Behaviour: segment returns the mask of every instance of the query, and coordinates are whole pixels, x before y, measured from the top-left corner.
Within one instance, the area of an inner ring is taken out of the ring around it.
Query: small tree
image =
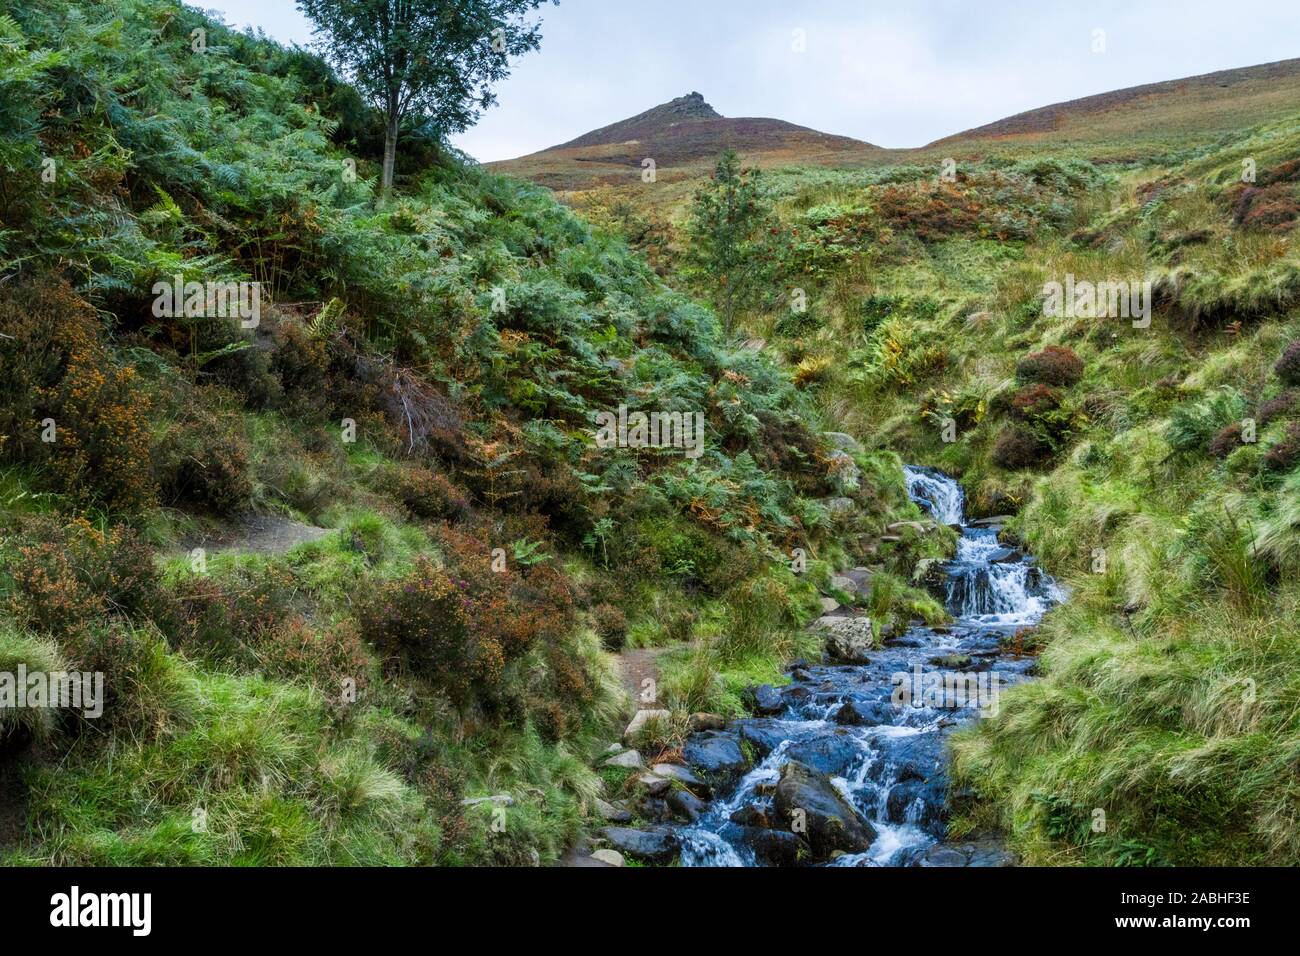
[[[535,49],[540,45],[540,23],[525,23],[524,16],[549,0],[297,0],[301,11],[315,23],[316,47],[350,79],[384,116],[386,129],[381,191],[386,197],[392,185],[398,136],[402,121],[412,115],[427,119],[441,138],[468,129],[495,100],[490,86],[509,75],[509,57]]]
[[[722,319],[727,333],[731,333],[737,313],[756,302],[769,272],[769,233],[773,220],[770,205],[762,186],[759,172],[754,169],[742,169],[735,151],[728,150],[719,158],[712,180],[695,194],[688,230],[691,246],[687,256],[688,271],[695,279],[710,287],[714,305]]]

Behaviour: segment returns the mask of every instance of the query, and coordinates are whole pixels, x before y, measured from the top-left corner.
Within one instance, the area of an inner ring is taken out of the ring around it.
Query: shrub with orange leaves
[[[93,337],[79,329],[70,343],[66,371],[60,383],[40,392],[54,422],[54,441],[49,444],[54,481],[59,489],[81,503],[96,503],[130,512],[138,512],[156,501],[156,488],[153,481],[148,420],[151,404],[138,382],[134,368],[117,365]]]
[[[65,524],[51,518],[28,519],[20,528],[16,559],[10,563],[14,586],[10,599],[10,611],[22,627],[58,636],[82,631],[111,617],[124,617],[137,623],[167,621],[174,607],[158,576],[150,547],[130,528],[116,525],[104,533],[81,518]]]
[[[385,490],[404,505],[414,517],[429,519],[453,519],[462,517],[469,511],[469,501],[465,492],[454,484],[445,476],[415,462],[407,462],[396,467],[385,477]]]

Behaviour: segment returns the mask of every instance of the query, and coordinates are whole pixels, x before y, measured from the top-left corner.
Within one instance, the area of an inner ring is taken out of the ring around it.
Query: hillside
[[[535,864],[552,862],[600,818],[599,801],[617,781],[596,766],[631,714],[616,655],[626,647],[684,646],[694,654],[690,685],[664,681],[662,706],[735,715],[747,683],[772,679],[809,644],[800,627],[816,614],[834,573],[895,520],[915,516],[896,455],[840,452],[778,364],[726,338],[709,309],[667,285],[620,239],[579,219],[537,187],[487,173],[410,136],[393,201],[374,200],[381,132],[354,93],[314,56],[229,30],[170,0],[32,0],[0,17],[0,159],[7,170],[0,205],[0,672],[84,672],[102,681],[101,708],[26,708],[0,698],[0,859],[9,864],[264,865]],[[598,416],[629,411],[692,420],[691,440],[599,444]],[[914,538],[885,545],[875,560],[905,568],[928,546]],[[650,755],[679,745],[682,728],[672,724],[643,744]],[[250,310],[214,312],[214,286]],[[796,578],[788,566],[793,548],[809,551],[808,573]],[[879,613],[899,615],[916,594],[901,590]]]
[[[1300,100],[1300,58],[1127,88],[1035,109],[935,141],[925,149],[990,140],[1014,139],[1021,148],[1037,140],[1060,146],[1085,143],[1098,144],[1127,137],[1145,144],[1157,139],[1195,135],[1206,142],[1258,123],[1267,123],[1293,113]]]
[[[1300,106],[1289,116],[1233,134],[1189,145],[1182,159],[1171,158],[1159,144],[1139,145],[1124,166],[1090,162],[1041,142],[1023,154],[959,162],[954,183],[939,182],[929,163],[851,170],[787,170],[763,174],[776,225],[762,231],[775,259],[744,329],[784,360],[815,405],[871,446],[958,477],[970,516],[999,518],[1001,545],[1034,555],[1071,595],[1036,631],[1007,635],[1007,651],[1035,655],[1038,679],[1005,692],[999,714],[960,731],[954,744],[957,778],[968,788],[947,831],[958,836],[1001,827],[1025,861],[1058,865],[1295,865],[1300,859],[1300,806],[1291,767],[1300,736],[1295,702],[1300,668],[1300,524],[1300,255]],[[1065,309],[1059,290],[1114,283],[1122,297]],[[682,231],[660,222],[670,235],[656,247],[689,251]]]
[[[730,147],[748,164],[760,168],[891,166],[935,164],[948,157],[975,161],[992,156],[1016,159],[1029,155],[1072,156],[1103,163],[1127,163],[1166,154],[1175,160],[1220,139],[1291,115],[1300,101],[1300,58],[1123,89],[1028,111],[912,149],[885,149],[845,137],[827,135],[776,120],[721,118],[697,92],[535,154],[489,165],[493,170],[545,185],[581,207],[595,191],[614,190],[642,206],[668,211],[688,200],[693,186],[709,174],[712,159]],[[656,159],[658,181],[654,190],[641,189],[641,164],[647,157]]]
[[[640,182],[645,159],[654,159],[658,180],[669,183],[702,176],[722,149],[733,149],[754,165],[769,166],[796,164],[851,164],[881,151],[875,146],[845,137],[826,134],[776,119],[722,117],[696,91],[628,119],[594,130],[573,140],[524,157],[488,165],[496,172],[525,178],[558,191],[588,190],[600,186]]]

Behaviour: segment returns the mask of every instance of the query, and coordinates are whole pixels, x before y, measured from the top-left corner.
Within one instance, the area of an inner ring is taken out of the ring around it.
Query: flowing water
[[[910,496],[939,523],[960,527],[961,538],[955,559],[943,565],[946,603],[955,623],[944,628],[915,627],[869,654],[869,664],[808,666],[794,670],[795,682],[781,690],[781,711],[773,716],[741,720],[727,727],[757,753],[758,763],[728,792],[722,792],[691,826],[679,831],[684,866],[756,866],[771,861],[755,849],[753,820],[772,817],[772,790],[786,761],[796,760],[825,775],[877,833],[866,852],[838,856],[832,866],[906,866],[943,841],[948,800],[945,738],[960,723],[980,718],[980,709],[996,702],[997,690],[1025,679],[1034,661],[1008,653],[1003,640],[1023,627],[1032,626],[1063,596],[1058,586],[1025,555],[999,545],[996,529],[966,525],[963,490],[956,481],[930,468],[905,468]],[[926,694],[935,679],[949,679],[966,693]],[[911,699],[900,697],[901,688],[918,691]]]

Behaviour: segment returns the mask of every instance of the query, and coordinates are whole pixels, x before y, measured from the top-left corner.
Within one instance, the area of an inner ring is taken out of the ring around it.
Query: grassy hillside
[[[817,607],[818,585],[891,520],[911,514],[895,453],[857,455],[861,478],[849,481],[814,408],[777,362],[725,340],[712,313],[667,285],[620,239],[579,219],[540,189],[473,169],[410,131],[395,200],[375,208],[379,124],[315,57],[230,31],[168,0],[23,0],[0,21],[0,427],[0,668],[102,672],[108,697],[103,715],[0,709],[0,854],[9,863],[174,864],[533,863],[555,859],[583,828],[603,782],[589,766],[627,716],[611,653],[627,643],[690,646],[690,682],[663,690],[665,705],[736,709],[740,680],[775,677]],[[703,455],[688,458],[678,449],[596,447],[594,415],[621,407],[703,414]],[[183,280],[260,282],[261,321],[157,315],[155,283]],[[904,540],[878,557],[905,568],[919,545]],[[799,579],[786,568],[796,546],[815,559]]]
[[[1297,719],[1300,406],[1296,399],[1300,328],[1300,261],[1294,239],[1300,204],[1299,114],[1220,140],[1187,145],[1177,159],[1159,151],[1101,167],[1041,143],[1013,158],[958,163],[955,182],[942,182],[936,164],[856,170],[789,170],[766,177],[780,231],[773,245],[780,253],[764,305],[749,321],[824,416],[873,444],[960,476],[974,515],[1016,514],[1010,531],[1070,588],[1072,597],[1031,640],[1041,648],[1041,680],[1009,691],[998,716],[962,733],[957,750],[957,773],[973,794],[954,829],[1001,825],[1031,863],[1295,864],[1300,858],[1294,764],[1300,729]],[[1148,283],[1154,306],[1149,325],[1126,318],[1047,314],[1045,285],[1077,281]],[[628,224],[671,263],[685,209],[673,221],[613,203],[591,211]]]

